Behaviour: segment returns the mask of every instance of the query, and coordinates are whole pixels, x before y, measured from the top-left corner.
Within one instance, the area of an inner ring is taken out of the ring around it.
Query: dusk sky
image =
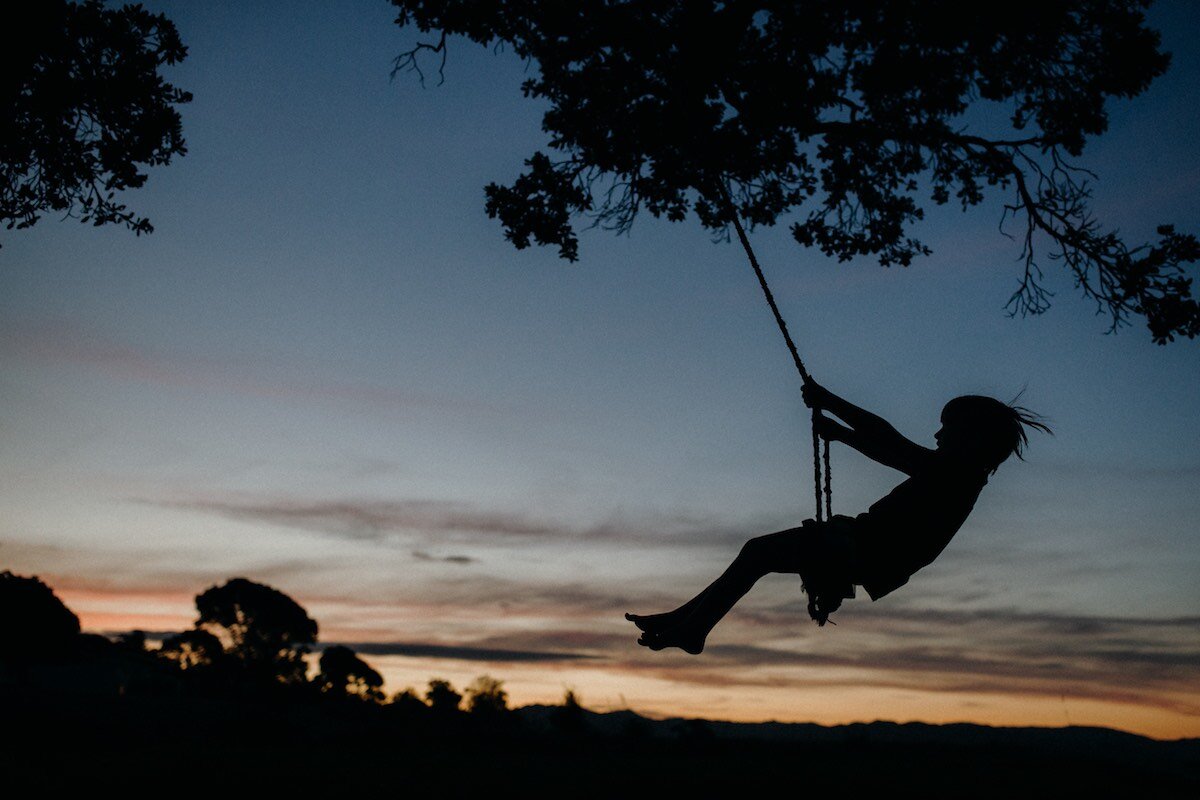
[[[930,447],[944,401],[967,392],[1013,399],[1047,417],[1055,436],[1032,435],[1027,460],[1003,465],[944,554],[900,590],[873,604],[862,592],[821,629],[808,620],[798,576],[769,575],[720,626],[702,656],[644,650],[622,613],[670,610],[718,575],[747,537],[794,526],[812,513],[808,417],[789,356],[740,249],[686,223],[639,218],[628,236],[585,230],[575,265],[547,249],[515,250],[484,212],[484,184],[511,181],[544,139],[540,106],[519,94],[526,67],[514,56],[451,40],[444,84],[390,73],[391,59],[417,39],[385,1],[371,2],[145,2],[175,21],[190,55],[167,76],[196,97],[182,112],[189,151],[127,197],[156,227],[150,237],[45,217],[30,231],[0,231],[0,568],[43,577],[91,631],[179,631],[193,624],[195,594],[236,575],[267,583],[295,597],[321,625],[321,641],[349,643],[385,676],[389,693],[442,676],[460,686],[485,673],[503,680],[513,703],[558,702],[570,686],[589,708],[738,720],[971,722],[1028,725],[1103,725],[1161,737],[1200,736],[1200,343],[1154,345],[1140,319],[1113,335],[1059,266],[1044,260],[1054,305],[1043,316],[1009,319],[1003,308],[1020,275],[1019,243],[998,232],[1003,194],[968,212],[939,208],[915,231],[935,252],[906,268],[885,269],[869,258],[842,264],[796,245],[783,224],[751,235],[807,366],[819,381]],[[1160,222],[1200,233],[1200,6],[1180,0],[1150,10],[1174,64],[1141,98],[1111,103],[1111,131],[1089,144],[1081,162],[1097,172],[1096,214],[1131,239],[1149,239]],[[857,515],[904,477],[834,445],[834,511]]]

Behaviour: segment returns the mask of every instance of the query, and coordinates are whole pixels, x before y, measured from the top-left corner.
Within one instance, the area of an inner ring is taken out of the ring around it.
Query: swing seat
[[[852,529],[855,519],[844,515],[835,515],[826,521],[805,520],[801,527],[812,537],[808,551],[811,556],[811,565],[801,572],[802,588],[808,598],[807,609],[810,616],[821,627],[830,621],[829,616],[839,609],[844,600],[856,597],[855,585],[851,577],[855,574],[855,559]]]

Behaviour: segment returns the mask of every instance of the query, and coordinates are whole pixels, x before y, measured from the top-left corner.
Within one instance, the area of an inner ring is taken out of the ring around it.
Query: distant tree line
[[[168,690],[214,694],[318,698],[327,702],[353,702],[390,709],[411,716],[421,714],[444,718],[462,711],[481,716],[499,716],[510,710],[503,682],[485,674],[459,693],[448,680],[433,678],[422,695],[409,686],[387,699],[382,676],[348,646],[337,644],[325,647],[318,658],[316,671],[310,678],[307,657],[317,645],[319,625],[297,601],[278,589],[240,577],[206,589],[196,597],[197,618],[193,628],[164,637],[158,649],[148,647],[146,633],[136,630],[110,638],[82,632],[78,618],[42,580],[0,571],[0,628],[7,634],[0,639],[0,686],[35,686],[46,691],[47,676],[63,673],[41,669],[48,664],[78,663],[82,671],[73,675],[81,687],[121,693]],[[573,694],[569,692],[568,705],[579,706]]]

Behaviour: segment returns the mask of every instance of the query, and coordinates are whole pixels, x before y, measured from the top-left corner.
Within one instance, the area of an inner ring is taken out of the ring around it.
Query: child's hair
[[[1028,444],[1027,428],[1051,434],[1053,433],[1040,416],[1025,408],[1005,403],[990,397],[975,395],[965,395],[953,399],[947,403],[942,412],[943,421],[961,424],[969,431],[968,441],[985,466],[994,473],[1009,456],[1014,455],[1023,460],[1023,453]]]

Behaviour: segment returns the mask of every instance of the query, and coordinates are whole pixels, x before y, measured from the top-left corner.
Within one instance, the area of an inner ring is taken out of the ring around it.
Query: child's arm
[[[848,402],[811,380],[803,386],[802,393],[807,405],[838,416],[846,425],[827,418],[823,419],[818,430],[822,438],[844,442],[873,460],[911,475],[925,468],[934,451],[917,444],[903,436],[887,421]]]

